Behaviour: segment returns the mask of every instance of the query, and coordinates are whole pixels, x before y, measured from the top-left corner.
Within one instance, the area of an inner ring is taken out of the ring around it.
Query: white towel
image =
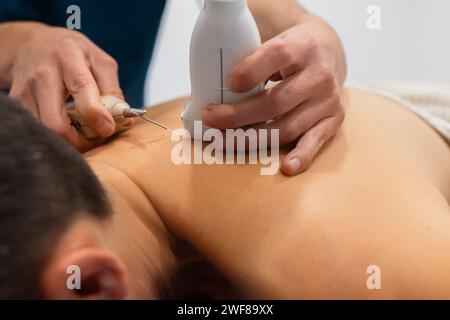
[[[436,84],[429,84],[411,83],[386,81],[369,86],[368,89],[388,98],[404,106],[422,118],[440,133],[450,145],[450,85]]]

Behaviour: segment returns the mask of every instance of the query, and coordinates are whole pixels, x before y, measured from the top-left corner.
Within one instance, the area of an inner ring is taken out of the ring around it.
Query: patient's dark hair
[[[111,210],[102,186],[82,157],[78,152],[28,114],[23,108],[0,93],[0,299],[31,299],[40,298],[40,278],[44,265],[52,253],[57,241],[77,217],[86,214],[100,219],[106,217]]]

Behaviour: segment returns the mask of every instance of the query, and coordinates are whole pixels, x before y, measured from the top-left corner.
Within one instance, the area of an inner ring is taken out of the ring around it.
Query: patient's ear
[[[85,228],[77,237],[77,232],[72,230],[68,236],[58,245],[56,251],[44,268],[41,280],[42,298],[47,299],[123,299],[126,297],[128,288],[125,269],[120,259],[114,253],[104,246],[99,245],[94,236],[87,233]]]

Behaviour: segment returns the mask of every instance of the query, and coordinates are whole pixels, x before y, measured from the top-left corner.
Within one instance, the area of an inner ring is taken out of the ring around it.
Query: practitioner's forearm
[[[308,12],[294,0],[248,0],[249,7],[257,23],[263,42],[268,40],[295,25],[299,23],[308,16]]]

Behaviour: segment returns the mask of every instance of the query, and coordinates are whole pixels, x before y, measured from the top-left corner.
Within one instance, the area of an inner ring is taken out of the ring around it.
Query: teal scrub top
[[[17,21],[35,21],[54,26],[67,27],[67,21],[72,13],[67,13],[68,6],[77,5],[80,9],[80,31],[88,37],[97,45],[117,60],[119,67],[119,80],[126,99],[133,107],[144,106],[144,86],[147,72],[153,52],[154,46],[166,0],[131,0],[125,1],[115,0],[0,0],[0,22]]]

